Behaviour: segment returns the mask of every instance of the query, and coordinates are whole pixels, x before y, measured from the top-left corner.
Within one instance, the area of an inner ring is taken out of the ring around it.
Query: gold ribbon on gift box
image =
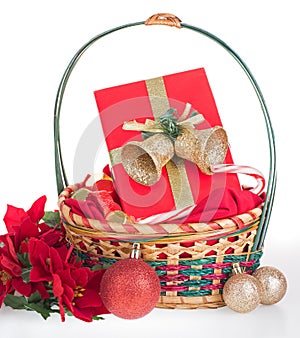
[[[184,111],[179,117],[175,115],[175,110],[170,107],[163,79],[164,78],[160,77],[155,79],[145,80],[153,114],[154,120],[146,119],[145,123],[140,123],[134,120],[124,122],[123,129],[128,130],[140,131],[148,137],[141,142],[135,141],[131,141],[127,143],[122,147],[111,152],[112,164],[121,163],[128,174],[132,179],[141,184],[148,186],[155,184],[161,177],[162,169],[165,165],[175,204],[177,210],[188,206],[194,205],[194,201],[184,164],[184,159],[194,162],[202,172],[208,175],[212,174],[211,167],[224,161],[228,147],[228,139],[225,131],[221,126],[217,126],[202,130],[196,130],[194,127],[204,121],[204,117],[196,111],[190,113],[191,105],[187,103]]]

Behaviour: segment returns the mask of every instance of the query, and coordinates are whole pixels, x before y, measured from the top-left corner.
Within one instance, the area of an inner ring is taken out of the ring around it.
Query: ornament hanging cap
[[[140,257],[140,244],[138,243],[133,243],[133,246],[131,251],[130,258],[137,259],[141,258]]]
[[[232,275],[242,274],[243,272],[241,268],[239,263],[234,263],[232,266]]]

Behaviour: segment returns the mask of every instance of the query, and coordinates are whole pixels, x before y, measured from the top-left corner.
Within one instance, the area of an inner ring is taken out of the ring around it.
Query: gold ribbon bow
[[[163,128],[162,123],[159,122],[163,116],[158,119],[158,120],[154,120],[146,119],[144,123],[140,123],[135,120],[131,121],[125,121],[123,125],[123,130],[129,130],[146,132],[157,133],[166,133],[166,130]],[[195,126],[199,124],[205,120],[202,114],[197,113],[199,112],[194,111],[192,116],[188,117],[191,109],[191,103],[186,103],[185,109],[183,113],[180,117],[176,118],[176,125],[179,127],[190,130],[195,129]],[[172,113],[175,110],[171,108],[169,111]]]
[[[225,130],[219,126],[202,130],[196,130],[195,127],[206,119],[196,111],[190,112],[191,108],[191,104],[187,103],[182,116],[176,117],[176,110],[171,108],[165,113],[155,120],[146,119],[145,123],[140,123],[135,120],[123,122],[123,130],[141,131],[146,138],[143,142],[131,141],[125,144],[121,150],[121,161],[128,175],[137,182],[144,185],[150,186],[154,184],[159,180],[163,167],[172,159],[175,154],[179,157],[194,162],[204,174],[212,174],[211,168],[213,165],[223,163],[228,147],[228,140]]]

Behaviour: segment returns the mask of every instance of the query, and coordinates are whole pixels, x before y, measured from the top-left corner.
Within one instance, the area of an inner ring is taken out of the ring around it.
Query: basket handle
[[[253,249],[261,248],[263,244],[268,225],[274,198],[276,185],[276,158],[274,134],[270,118],[263,95],[254,77],[245,63],[226,43],[216,36],[200,28],[187,24],[181,22],[175,15],[169,14],[157,14],[144,21],[131,23],[113,28],[98,35],[93,38],[81,47],[73,57],[67,67],[63,75],[57,91],[54,110],[54,137],[55,161],[56,179],[58,194],[66,187],[68,186],[68,182],[63,163],[60,141],[60,127],[59,123],[60,115],[64,93],[70,76],[77,63],[86,50],[90,47],[97,41],[103,37],[120,30],[135,26],[144,25],[166,25],[179,28],[185,28],[199,33],[214,41],[222,47],[231,55],[244,71],[252,85],[259,101],[264,116],[269,143],[269,147],[270,163],[268,181],[266,195],[266,202],[264,206],[258,231]]]
[[[174,27],[181,28],[181,20],[176,16],[172,14],[166,13],[160,13],[151,16],[145,21],[145,25],[163,25],[172,26]]]

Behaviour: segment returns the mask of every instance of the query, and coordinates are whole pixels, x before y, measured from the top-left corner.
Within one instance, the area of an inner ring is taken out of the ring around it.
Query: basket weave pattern
[[[241,267],[243,267],[246,273],[251,273],[257,269],[262,252],[258,252],[253,255],[253,259],[249,260],[248,254],[240,255],[235,255],[213,256],[201,259],[193,260],[194,259],[186,260],[182,259],[178,260],[178,264],[171,265],[166,261],[162,260],[158,261],[147,261],[147,263],[153,267],[158,275],[161,282],[161,296],[156,307],[165,308],[178,308],[185,309],[208,308],[216,308],[224,306],[222,295],[223,286],[231,274],[231,267],[233,263],[239,262]],[[114,263],[116,259],[109,259],[101,258],[102,262],[109,265]]]
[[[173,225],[167,224],[152,229],[152,235],[148,234],[148,238],[140,241],[141,253],[142,258],[156,270],[161,282],[161,296],[157,306],[165,308],[180,308],[184,309],[201,308],[216,308],[224,305],[222,297],[222,291],[224,284],[231,274],[231,265],[237,261],[247,272],[252,273],[259,265],[259,259],[261,255],[261,251],[253,253],[252,249],[261,213],[261,208],[255,208],[247,213],[224,219],[206,223],[182,224]],[[59,200],[59,205],[63,222],[66,232],[66,237],[70,244],[74,247],[76,254],[84,257],[86,264],[91,265],[101,263],[108,266],[120,259],[128,258],[134,241],[138,241],[145,229],[142,225],[140,230],[132,232],[132,228],[125,225],[103,224],[97,220],[91,220],[75,214],[64,203],[65,198],[71,197],[78,186],[67,187],[61,194]],[[167,235],[157,231],[173,231]],[[150,239],[156,229],[156,239]],[[139,229],[138,223],[135,228]]]

